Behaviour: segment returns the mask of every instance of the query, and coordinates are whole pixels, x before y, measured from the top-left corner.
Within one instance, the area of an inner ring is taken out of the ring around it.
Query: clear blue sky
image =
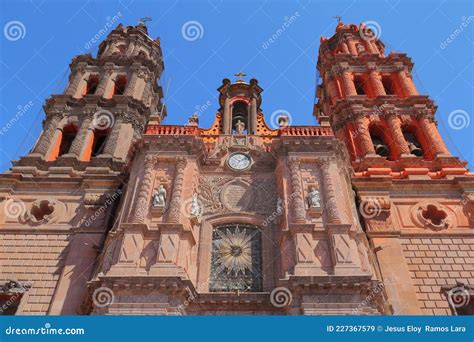
[[[0,36],[0,131],[0,171],[8,169],[11,161],[28,152],[40,132],[43,117],[42,104],[50,94],[61,93],[67,84],[68,66],[74,55],[90,52],[95,56],[98,42],[89,49],[86,45],[111,17],[120,14],[123,25],[135,25],[137,18],[148,16],[154,19],[148,24],[151,37],[160,36],[164,53],[165,71],[162,82],[165,89],[168,114],[165,124],[184,124],[192,113],[209,103],[209,108],[201,111],[200,122],[203,127],[210,125],[218,108],[216,89],[224,77],[233,78],[233,74],[241,70],[258,79],[264,90],[262,108],[268,121],[275,110],[283,109],[290,112],[294,125],[316,124],[311,112],[315,101],[316,63],[320,35],[332,36],[336,24],[335,15],[342,15],[344,23],[378,22],[381,29],[381,38],[389,51],[406,52],[415,61],[414,78],[420,93],[430,95],[439,107],[437,114],[440,130],[451,152],[469,162],[472,170],[474,159],[473,77],[474,5],[473,0],[457,1],[306,1],[141,1],[135,0],[104,1],[92,0],[86,1],[0,0]],[[203,29],[197,40],[190,41],[183,38],[182,26],[189,21],[197,21]],[[295,12],[299,14],[282,35],[264,49],[264,44]],[[12,21],[20,21],[20,36],[5,28]],[[459,110],[452,115],[461,116],[449,126],[449,113]],[[17,110],[30,103],[32,107],[17,116]],[[13,125],[7,125],[15,116],[19,117]],[[445,42],[452,34],[454,38],[451,42]]]

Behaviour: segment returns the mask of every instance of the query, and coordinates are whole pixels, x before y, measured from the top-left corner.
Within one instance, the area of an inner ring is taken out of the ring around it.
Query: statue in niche
[[[156,207],[165,207],[166,203],[166,190],[163,185],[160,185],[158,189],[156,189],[153,195],[153,206]]]
[[[235,129],[237,134],[242,135],[245,129],[245,124],[240,120],[238,120],[235,125]]]
[[[311,186],[310,191],[307,196],[307,199],[309,208],[319,208],[321,207],[320,200],[320,195],[319,191],[314,188],[316,187],[312,187]]]
[[[201,214],[201,209],[198,201],[198,197],[197,193],[193,193],[192,197],[191,206],[191,215],[197,217],[199,217]]]

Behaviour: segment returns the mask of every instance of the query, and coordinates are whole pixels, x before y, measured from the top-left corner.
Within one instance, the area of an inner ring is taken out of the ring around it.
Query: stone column
[[[64,116],[60,113],[52,113],[49,118],[45,122],[43,131],[40,138],[38,142],[34,148],[32,154],[39,154],[45,157],[50,147],[59,124]]]
[[[111,79],[111,77],[113,73],[113,65],[106,64],[103,69],[104,70],[102,76],[102,77],[97,87],[95,94],[96,95],[104,96],[107,88],[107,86]]]
[[[66,95],[69,95],[74,97],[77,93],[79,84],[83,80],[86,69],[86,67],[87,63],[79,63],[73,71],[74,75],[70,81],[70,82],[65,92]]]
[[[230,100],[227,96],[225,99],[224,105],[223,122],[223,133],[226,134],[230,134],[232,130],[231,125],[231,115],[230,104]]]
[[[410,155],[410,150],[407,141],[406,141],[401,128],[401,123],[399,118],[394,111],[389,111],[386,116],[386,120],[393,138],[394,138],[396,145],[398,149],[398,155]]]
[[[300,165],[300,159],[292,156],[289,160],[289,165],[291,177],[291,183],[294,196],[293,205],[295,217],[295,221],[298,223],[304,223],[306,214],[305,211],[302,188],[301,184],[299,167]]]
[[[332,104],[334,104],[339,97],[339,92],[334,78],[334,74],[331,72],[329,72],[326,79],[327,84],[327,88],[328,94],[331,100]]]
[[[352,73],[348,71],[348,67],[342,69],[341,75],[342,85],[343,83],[344,92],[343,96],[353,96],[357,95],[357,93],[354,82]]]
[[[383,96],[387,94],[386,93],[382,82],[380,73],[378,71],[376,66],[370,66],[368,67],[369,71],[369,80],[374,93],[375,97],[379,96]]]
[[[345,35],[345,38],[347,42],[348,47],[350,54],[354,56],[358,56],[357,47],[356,49],[356,44],[352,36],[352,35],[348,34],[350,35]]]
[[[370,154],[375,154],[375,151],[367,124],[366,124],[365,120],[364,115],[358,114],[355,119],[356,134],[357,140],[363,156]]]
[[[257,99],[253,96],[251,101],[251,105],[250,112],[251,116],[250,123],[251,121],[251,126],[248,133],[251,134],[256,134],[257,128]]]
[[[133,54],[135,47],[136,44],[135,41],[130,40],[125,54],[128,56],[132,56],[137,54]]]
[[[176,171],[174,179],[172,198],[170,204],[169,216],[168,218],[170,223],[178,223],[179,221],[181,209],[181,197],[182,189],[184,178],[184,172],[187,162],[186,157],[176,157]]]
[[[434,122],[428,118],[427,114],[423,113],[419,117],[419,122],[424,135],[427,141],[429,146],[431,146],[435,154],[450,154],[438,132]]]
[[[75,137],[67,154],[67,156],[74,156],[80,159],[82,150],[86,143],[88,133],[92,124],[92,120],[89,112],[84,112],[83,114],[88,117],[84,118],[80,127]]]
[[[120,115],[116,117],[114,124],[105,144],[104,149],[102,154],[106,155],[107,156],[113,157],[115,151],[117,146],[119,143],[119,138],[120,132],[122,125],[122,115],[125,115],[121,113]]]
[[[131,68],[132,72],[132,74],[130,79],[125,90],[124,95],[133,97],[135,93],[136,87],[137,82],[139,77],[143,77],[140,64],[133,64]]]
[[[330,168],[330,161],[326,159],[319,159],[318,163],[320,167],[324,187],[325,205],[325,210],[328,222],[331,223],[341,223],[340,216],[336,201],[334,189],[329,168]]]
[[[402,88],[404,95],[405,96],[414,96],[418,95],[418,94],[411,78],[411,77],[407,76],[407,72],[405,66],[401,65],[397,66],[398,73],[398,77],[400,81],[400,84]]]
[[[140,185],[140,189],[134,214],[132,222],[137,223],[144,223],[147,215],[150,201],[150,191],[152,186],[152,182],[154,167],[156,161],[154,157],[150,156],[146,156],[145,159],[144,175]]]

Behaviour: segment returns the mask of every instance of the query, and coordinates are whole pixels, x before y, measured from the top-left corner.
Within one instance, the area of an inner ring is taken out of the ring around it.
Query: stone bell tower
[[[78,314],[85,294],[86,282],[90,280],[92,270],[106,234],[116,219],[114,215],[127,179],[129,166],[148,121],[160,122],[166,114],[162,101],[162,90],[158,82],[164,69],[159,38],[154,40],[149,37],[145,25],[133,26],[115,28],[100,45],[96,58],[89,54],[76,56],[71,62],[69,83],[64,93],[51,95],[44,104],[45,117],[42,133],[29,154],[13,162],[13,168],[0,176],[0,282],[17,285],[23,289],[21,303],[15,310],[19,314]],[[0,298],[6,298],[12,294],[0,292]]]
[[[393,53],[385,54],[384,45],[373,31],[363,25],[346,25],[339,23],[332,38],[322,38],[317,66],[323,82],[317,88],[318,102],[315,107],[315,115],[323,125],[331,125],[336,137],[344,143],[350,156],[353,170],[352,183],[357,193],[359,212],[367,233],[377,255],[389,300],[396,314],[452,314],[455,309],[449,306],[447,291],[458,283],[472,284],[474,278],[469,271],[466,248],[473,247],[474,241],[473,201],[474,197],[473,176],[465,167],[466,163],[453,156],[447,149],[438,131],[435,119],[436,105],[428,96],[419,94],[412,79],[413,62],[405,53]]]

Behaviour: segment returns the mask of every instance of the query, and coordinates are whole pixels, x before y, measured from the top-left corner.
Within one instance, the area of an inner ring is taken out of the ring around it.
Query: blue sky
[[[136,0],[106,1],[88,1],[0,0],[0,7],[0,80],[0,172],[10,168],[10,161],[28,153],[41,130],[41,122],[44,117],[42,106],[49,94],[62,93],[67,83],[69,64],[73,56],[83,53],[96,54],[99,41],[90,47],[88,43],[111,18],[118,15],[123,25],[135,25],[139,17],[150,16],[153,20],[148,23],[150,37],[160,36],[164,54],[165,71],[161,83],[165,89],[168,114],[165,124],[184,124],[193,112],[200,111],[200,124],[204,127],[211,125],[218,107],[216,90],[224,77],[235,79],[233,74],[242,70],[250,77],[256,77],[264,90],[262,108],[268,121],[275,110],[284,110],[290,113],[294,125],[316,124],[312,114],[317,76],[315,67],[320,36],[332,36],[336,25],[335,15],[341,15],[343,23],[377,22],[387,51],[405,52],[415,61],[414,79],[420,93],[430,95],[438,106],[437,118],[441,133],[452,153],[469,162],[471,170],[474,160],[473,116],[474,54],[474,2],[454,0],[448,1],[246,1],[140,1]],[[182,32],[183,24],[196,20],[202,28],[196,40],[185,39]],[[267,42],[291,15],[296,17],[285,31],[272,44]]]

